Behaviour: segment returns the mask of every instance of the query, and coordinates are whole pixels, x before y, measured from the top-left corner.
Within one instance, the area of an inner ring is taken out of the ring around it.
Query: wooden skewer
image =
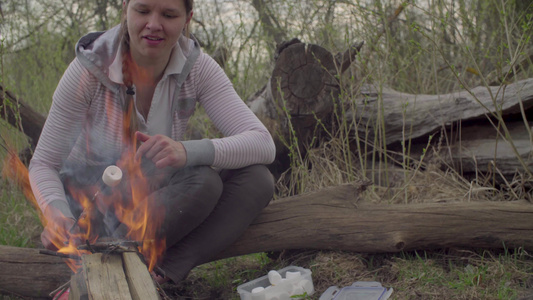
[[[53,256],[55,256],[68,259],[80,260],[81,259],[80,256],[73,254],[67,254],[61,253],[54,251],[46,249],[40,249],[39,252],[41,254]]]
[[[65,290],[70,286],[70,280],[63,284],[59,287],[51,292],[50,292],[49,296],[51,297],[58,298],[64,291]],[[62,289],[63,291],[60,295],[57,295],[58,297],[53,296],[59,291],[61,291]]]

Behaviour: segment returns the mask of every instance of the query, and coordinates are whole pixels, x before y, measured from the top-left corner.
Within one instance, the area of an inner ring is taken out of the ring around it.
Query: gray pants
[[[147,199],[152,207],[164,209],[165,215],[160,229],[159,236],[166,239],[167,250],[160,267],[173,282],[178,282],[186,277],[190,270],[196,266],[208,262],[220,252],[233,243],[245,230],[272,198],[274,191],[274,184],[273,177],[265,165],[253,165],[241,169],[216,171],[206,166],[191,167],[178,170],[173,174],[156,190]],[[116,222],[115,226],[111,225],[113,221],[112,213],[108,211],[104,219],[108,221],[106,228],[118,226],[112,236],[123,236],[128,229]],[[67,194],[71,209],[77,217],[81,211],[79,205]],[[101,236],[110,234],[102,231]]]
[[[160,199],[165,206],[167,213],[162,227],[167,239],[167,251],[161,267],[172,281],[178,282],[186,277],[190,270],[196,266],[207,262],[239,238],[250,224],[270,201],[273,195],[274,187],[273,177],[264,165],[254,165],[245,168],[233,170],[223,170],[220,174],[208,167],[197,167],[174,174],[169,185],[159,190],[155,198]]]

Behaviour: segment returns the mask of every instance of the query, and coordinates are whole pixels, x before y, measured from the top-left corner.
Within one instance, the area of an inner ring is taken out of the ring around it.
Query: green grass
[[[35,209],[28,203],[20,192],[12,187],[6,182],[1,182],[0,203],[0,245],[6,245],[20,247],[35,247],[42,227]]]
[[[317,299],[329,287],[334,285],[340,287],[348,286],[355,281],[378,281],[385,287],[394,289],[391,299],[450,299],[513,300],[532,293],[533,283],[533,257],[525,251],[519,249],[509,252],[496,250],[492,251],[482,250],[443,250],[408,252],[396,254],[363,254],[332,251],[295,251],[281,258],[269,258],[263,253],[222,260],[203,265],[194,269],[186,280],[176,286],[164,286],[170,296],[177,299],[238,299],[237,286],[267,274],[269,270],[280,269],[289,265],[297,265],[311,270],[316,293],[305,299]]]
[[[398,286],[395,291],[397,299],[408,299],[414,294],[423,295],[422,299],[516,299],[528,289],[532,287],[530,282],[533,278],[533,261],[531,256],[525,251],[519,249],[511,253],[498,253],[494,251],[462,251],[452,255],[441,252],[427,252],[408,254],[394,259],[396,277]]]

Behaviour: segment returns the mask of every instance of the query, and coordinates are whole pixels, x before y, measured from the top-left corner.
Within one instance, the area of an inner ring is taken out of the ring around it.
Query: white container
[[[331,286],[320,296],[319,300],[352,300],[356,299],[373,300],[388,300],[394,290],[391,288],[389,289],[382,287],[381,283],[372,281],[356,281],[351,286],[340,288],[336,286]]]
[[[276,271],[282,276],[282,281],[275,285],[271,285],[268,275],[263,276],[254,280],[238,286],[236,291],[239,293],[241,300],[254,300],[259,299],[263,300],[284,299],[289,295],[289,299],[300,299],[298,298],[290,298],[291,296],[306,293],[311,296],[314,292],[314,288],[312,280],[311,270],[295,266],[289,266]],[[259,287],[266,288],[260,292],[252,293],[252,290]],[[293,273],[300,272],[300,276],[291,275],[287,280],[287,272]],[[301,291],[301,286],[305,289],[302,293],[296,294],[292,294],[296,291]]]

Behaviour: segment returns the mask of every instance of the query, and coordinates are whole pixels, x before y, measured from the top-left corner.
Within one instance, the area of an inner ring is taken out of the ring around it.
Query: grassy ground
[[[3,182],[0,194],[0,226],[1,230],[0,237],[0,245],[7,245],[19,247],[36,247],[39,235],[42,227],[35,211],[31,205],[27,202],[19,192],[6,182]]]
[[[239,299],[235,288],[244,282],[267,274],[269,270],[282,268],[291,264],[311,269],[316,293],[308,299],[317,299],[330,286],[335,285],[339,287],[347,286],[356,281],[378,281],[385,287],[394,289],[391,299],[519,299],[526,296],[533,297],[533,259],[526,251],[494,251],[449,249],[444,250],[375,255],[340,252],[306,251],[287,253],[277,258],[269,258],[264,254],[258,254],[221,261],[202,266],[194,270],[186,281],[175,287],[167,287],[168,294],[178,299]]]
[[[308,299],[317,299],[330,286],[346,287],[355,281],[378,281],[385,287],[394,289],[391,299],[533,299],[533,255],[522,249],[504,250],[454,249],[442,249],[431,251],[406,252],[397,254],[368,254],[331,251],[286,251],[279,253],[260,253],[222,260],[203,265],[194,269],[186,280],[177,285],[164,285],[165,292],[173,299],[239,299],[237,287],[246,282],[267,274],[269,270],[276,270],[290,265],[294,265],[310,269],[316,292]],[[3,181],[0,202],[0,244],[22,247],[39,247],[39,237],[41,226],[32,206],[26,203],[22,195],[7,183]],[[20,298],[9,296],[2,296],[3,300]]]

